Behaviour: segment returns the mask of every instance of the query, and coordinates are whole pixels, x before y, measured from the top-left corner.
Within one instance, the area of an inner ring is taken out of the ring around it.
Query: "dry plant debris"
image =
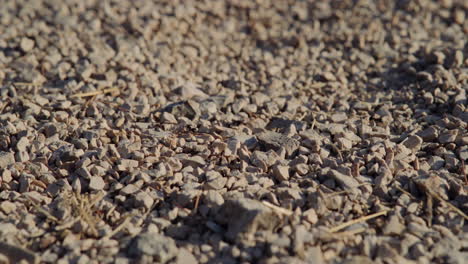
[[[365,0],[225,0],[221,1],[13,0],[0,3],[0,263],[9,263],[375,263],[468,263],[468,166],[468,106],[468,0],[371,1]]]

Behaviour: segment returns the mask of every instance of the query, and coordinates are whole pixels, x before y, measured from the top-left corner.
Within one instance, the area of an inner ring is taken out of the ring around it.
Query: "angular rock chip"
[[[329,170],[328,174],[326,175],[332,178],[340,185],[344,188],[346,189],[350,189],[355,188],[359,186],[359,182],[352,177],[339,172],[336,170]]]
[[[235,241],[244,237],[248,237],[257,231],[264,230],[271,230],[280,223],[280,218],[277,214],[257,200],[243,198],[238,199],[232,199],[225,202],[220,211],[219,221],[228,225],[228,230],[225,236],[230,240]]]
[[[10,263],[24,263],[22,262],[34,264],[39,262],[39,260],[35,254],[29,250],[22,248],[18,246],[12,245],[2,242],[0,242],[0,254],[6,256]]]
[[[0,169],[6,168],[6,167],[15,163],[15,159],[13,153],[9,152],[5,152],[1,151],[0,154]]]
[[[420,137],[416,135],[413,135],[409,137],[404,141],[401,143],[404,145],[408,148],[412,150],[413,150],[413,152],[417,151],[420,149],[423,142],[423,139]]]
[[[273,167],[273,174],[275,178],[279,181],[287,181],[289,178],[289,166],[285,166],[277,165]]]
[[[153,232],[149,232],[138,235],[132,242],[128,250],[130,255],[135,256],[147,255],[155,257],[156,261],[160,263],[165,263],[167,262],[176,256],[178,251],[175,243],[173,239]]]
[[[105,185],[105,183],[102,177],[96,176],[91,176],[90,179],[89,188],[94,191],[98,191],[104,189]]]
[[[300,144],[298,140],[283,135],[279,133],[270,131],[265,132],[261,133],[256,137],[261,145],[266,149],[272,149],[276,151],[280,149],[282,147],[285,149],[288,156],[292,155],[295,151],[299,148]]]

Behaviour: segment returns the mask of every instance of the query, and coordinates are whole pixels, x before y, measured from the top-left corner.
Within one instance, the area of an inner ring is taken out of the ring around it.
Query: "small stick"
[[[464,220],[468,220],[468,216],[458,208],[452,204],[450,202],[446,201],[436,193],[430,190],[427,190],[427,193],[449,207],[460,215],[466,219]]]
[[[289,210],[275,205],[270,203],[267,201],[262,201],[263,204],[268,207],[279,213],[287,216],[291,216],[293,213],[293,212]]]
[[[117,207],[116,205],[113,205],[108,211],[105,216],[106,219],[109,219],[111,215],[115,210]]]
[[[75,94],[71,96],[73,97],[78,97],[78,98],[94,96],[102,94],[104,94],[109,93],[120,90],[119,89],[115,87],[113,88],[109,88],[101,90],[91,92],[81,93]]]
[[[316,120],[314,116],[313,122],[311,128],[311,130],[313,130],[315,126],[316,122]]]
[[[122,223],[118,226],[111,232],[103,237],[101,238],[104,239],[109,239],[111,238],[119,232],[128,224],[131,219],[131,216],[133,215],[127,215]]]
[[[49,219],[57,223],[59,223],[59,220],[54,216],[46,210],[42,208],[31,199],[30,198],[26,196],[27,198],[32,204],[36,210],[43,214]]]
[[[399,186],[395,186],[397,189],[403,193],[407,194],[409,196],[414,199],[416,199],[413,195]]]
[[[418,160],[417,156],[413,163],[413,164],[415,170],[419,170],[420,168],[419,158]]]
[[[78,216],[76,217],[71,220],[65,222],[60,225],[59,225],[55,227],[55,230],[58,231],[64,230],[69,228],[79,221],[80,220],[80,216]]]
[[[350,190],[346,190],[340,191],[329,193],[325,196],[328,198],[333,197],[337,195],[346,194],[352,191],[352,189]],[[374,185],[371,183],[362,183],[358,185],[354,188],[353,189],[361,187],[367,185]]]
[[[329,229],[329,232],[333,233],[352,225],[357,223],[364,222],[371,219],[378,217],[382,215],[386,215],[390,210],[384,210],[367,216],[361,217],[357,219],[352,220],[339,225],[333,228]]]
[[[199,203],[202,192],[201,190],[196,197],[195,203],[194,205],[194,209],[193,211],[195,215],[198,209]]]

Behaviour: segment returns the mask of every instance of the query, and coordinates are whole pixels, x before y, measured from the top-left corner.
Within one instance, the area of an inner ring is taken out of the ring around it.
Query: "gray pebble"
[[[178,251],[174,240],[168,237],[155,233],[142,233],[133,239],[132,243],[128,249],[129,254],[136,256],[147,255],[155,257],[156,261],[162,263],[166,263],[172,259],[177,255]]]

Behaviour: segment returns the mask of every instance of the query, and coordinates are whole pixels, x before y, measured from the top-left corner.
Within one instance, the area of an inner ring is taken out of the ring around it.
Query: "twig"
[[[314,116],[313,121],[311,127],[312,131],[314,129],[316,124],[316,120]]]
[[[201,190],[197,195],[195,199],[195,202],[193,212],[195,215],[198,209],[200,199],[202,192]]]
[[[101,90],[91,92],[81,93],[75,94],[71,96],[73,97],[78,97],[78,98],[94,96],[102,94],[104,94],[109,93],[120,90],[119,89],[115,87],[113,88],[109,88]]]
[[[458,208],[449,202],[445,200],[436,193],[430,190],[427,190],[427,193],[433,197],[437,199],[442,203],[446,205],[452,209],[453,210],[460,215],[466,219],[464,220],[468,220],[468,216]]]
[[[103,237],[101,238],[104,239],[109,239],[111,238],[123,229],[129,222],[130,221],[133,214],[130,214],[125,217],[124,221],[111,232]]]
[[[329,229],[329,232],[333,233],[352,225],[357,223],[364,222],[371,219],[378,217],[382,215],[386,215],[390,210],[384,210],[367,216],[361,217],[357,219],[352,220],[339,225],[333,228]]]
[[[397,189],[403,193],[407,194],[409,196],[414,199],[416,199],[413,195],[399,186],[395,186]]]
[[[59,231],[64,230],[69,228],[79,221],[81,218],[80,216],[76,216],[71,220],[65,222],[60,225],[56,226],[55,229],[57,231]]]
[[[279,213],[284,215],[289,216],[293,214],[293,212],[287,209],[277,206],[266,201],[262,201],[263,204],[268,207]]]
[[[342,190],[344,191],[331,192],[333,193],[326,194],[327,199],[328,198],[333,197],[337,195],[346,194],[352,191],[353,190]],[[374,185],[371,183],[362,183],[355,187],[356,188],[357,188],[367,185]]]
[[[341,161],[342,160],[343,162],[343,157],[341,152],[340,149],[335,145],[337,144],[331,143],[330,144],[330,145],[332,148],[338,155]]]
[[[26,196],[26,197],[32,204],[37,211],[43,214],[49,219],[57,223],[59,223],[59,220],[54,216],[46,210],[42,208],[37,204],[30,198]]]

